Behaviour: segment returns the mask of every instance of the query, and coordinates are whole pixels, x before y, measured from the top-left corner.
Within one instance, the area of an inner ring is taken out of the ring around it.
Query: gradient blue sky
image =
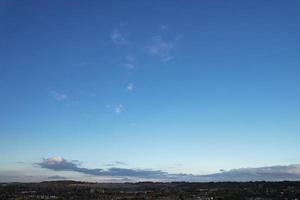
[[[175,173],[203,174],[216,172],[220,169],[296,164],[300,162],[300,105],[300,12],[300,0],[282,1],[240,0],[180,1],[63,1],[59,0],[31,1],[1,0],[0,8],[0,171],[18,171],[35,170],[31,164],[53,156],[82,161],[83,165],[89,168],[102,167],[120,160],[128,168],[157,169]]]

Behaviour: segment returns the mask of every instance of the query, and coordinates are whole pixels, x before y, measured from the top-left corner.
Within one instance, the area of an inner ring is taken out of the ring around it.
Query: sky
[[[58,0],[30,1],[0,0],[0,182],[21,181],[37,181],[57,179],[67,179],[108,182],[150,180],[160,181],[177,180],[195,181],[216,180],[265,180],[300,179],[300,151],[299,147],[300,133],[300,66],[300,2],[296,0],[285,1],[281,0],[265,1],[258,0],[162,1],[133,0],[129,1],[108,1]]]

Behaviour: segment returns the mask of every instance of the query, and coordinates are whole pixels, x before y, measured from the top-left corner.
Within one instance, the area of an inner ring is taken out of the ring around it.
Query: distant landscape
[[[220,182],[198,183],[176,182],[167,183],[153,182],[125,183],[94,183],[70,181],[55,181],[51,182],[31,183],[16,183],[2,184],[0,188],[0,199],[11,200],[52,199],[63,200],[67,199],[80,200],[113,200],[124,200],[128,199],[137,200],[141,200],[145,199],[152,200],[216,200],[233,200],[237,199],[254,200],[280,200],[284,199],[289,200],[298,200],[300,197],[300,182]]]

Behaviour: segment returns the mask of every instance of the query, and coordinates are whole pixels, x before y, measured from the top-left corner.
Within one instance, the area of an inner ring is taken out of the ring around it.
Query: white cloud
[[[124,110],[124,108],[122,104],[119,104],[115,106],[115,111],[117,114],[121,114]]]
[[[129,42],[126,37],[126,34],[121,33],[118,29],[116,29],[111,33],[110,37],[111,35],[111,41],[112,39],[113,43],[120,45],[124,45],[129,43]]]
[[[130,83],[126,86],[126,90],[129,91],[133,91],[134,87],[135,86],[131,83]]]
[[[171,54],[173,49],[175,48],[175,43],[170,41],[165,40],[162,36],[154,36],[156,37],[152,37],[150,45],[148,47],[148,51],[150,55],[158,57],[164,62],[167,62],[173,58],[172,54]]]
[[[47,159],[44,160],[45,163],[50,164],[55,164],[64,162],[64,159],[62,157],[58,156],[54,156],[52,157],[51,157]]]
[[[60,93],[56,91],[52,91],[50,92],[53,97],[58,101],[63,101],[68,99],[68,95],[64,94],[65,93]]]

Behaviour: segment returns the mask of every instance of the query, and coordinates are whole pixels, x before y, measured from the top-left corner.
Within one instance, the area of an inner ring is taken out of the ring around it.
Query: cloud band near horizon
[[[189,181],[193,182],[216,181],[267,181],[300,180],[300,165],[272,166],[268,167],[248,168],[233,169],[226,171],[222,171],[218,173],[211,174],[205,175],[195,175],[191,174],[181,173],[172,174],[165,171],[160,170],[146,169],[137,169],[125,168],[113,167],[105,169],[97,168],[92,169],[86,168],[81,166],[78,161],[67,160],[61,157],[53,157],[44,159],[40,162],[36,164],[42,168],[57,171],[69,171],[76,172],[88,175],[96,176],[111,177],[129,177],[135,179],[155,179],[161,181]]]

